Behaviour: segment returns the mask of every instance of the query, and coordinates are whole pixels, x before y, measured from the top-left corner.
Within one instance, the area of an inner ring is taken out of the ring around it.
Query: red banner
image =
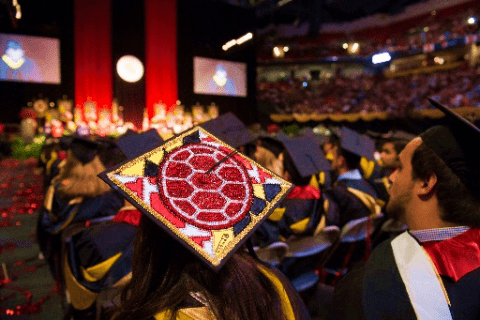
[[[75,80],[75,104],[83,107],[83,103],[90,97],[92,101],[97,102],[98,109],[103,109],[105,105],[110,108],[113,98],[113,78],[112,55],[111,32],[111,0],[105,0],[99,1],[95,0],[74,0],[74,7]]]
[[[169,107],[173,105],[178,99],[177,74],[177,9],[176,0],[145,0],[145,59],[146,103],[150,119],[154,115],[153,104],[162,100]]]

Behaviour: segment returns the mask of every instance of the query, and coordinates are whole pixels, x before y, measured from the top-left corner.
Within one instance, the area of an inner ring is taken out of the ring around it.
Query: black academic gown
[[[417,319],[394,259],[391,243],[393,239],[384,242],[375,249],[366,263],[359,265],[348,273],[337,285],[327,319],[340,319],[344,320],[353,319]],[[446,276],[441,276],[443,284],[446,290],[451,303],[450,309],[453,319],[480,319],[480,267],[468,273],[456,282]]]
[[[352,220],[366,217],[373,213],[374,208],[369,208],[364,204],[360,198],[348,190],[349,187],[377,199],[377,194],[371,185],[365,180],[343,179],[336,182],[333,187],[325,191],[326,205],[325,203],[326,215],[326,225],[335,225],[341,228],[347,223]]]
[[[118,293],[121,288],[120,283],[126,282],[131,272],[131,266],[133,250],[133,242],[136,226],[125,222],[118,222],[113,220],[93,225],[69,237],[65,244],[62,268],[64,285],[70,296],[70,302],[73,308],[74,319],[95,319],[95,303],[99,293],[105,290],[114,290],[114,286],[118,285]]]
[[[51,196],[51,207],[43,207],[38,219],[37,232],[37,238],[42,252],[49,264],[53,275],[56,276],[58,263],[57,259],[61,249],[61,234],[71,223],[82,222],[89,220],[114,216],[124,204],[123,200],[116,192],[112,190],[98,197],[83,199],[79,199],[75,202],[70,199],[62,199],[57,192],[47,192],[45,204]],[[58,187],[58,183],[50,187],[55,189]]]
[[[254,243],[262,247],[278,241],[284,241],[293,235],[299,236],[304,235],[312,235],[320,221],[323,211],[321,205],[322,201],[320,197],[320,191],[316,188],[312,186],[303,186],[294,188],[287,198],[282,201],[280,205],[269,217],[265,222],[263,222],[255,232]]]

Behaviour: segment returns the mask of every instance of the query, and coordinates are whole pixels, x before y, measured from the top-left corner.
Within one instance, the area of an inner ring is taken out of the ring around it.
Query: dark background
[[[56,38],[60,40],[61,80],[61,85],[51,84],[23,83],[4,81],[0,81],[0,122],[5,123],[10,123],[19,122],[18,115],[21,107],[26,107],[28,102],[30,102],[37,98],[48,98],[54,102],[65,94],[69,98],[74,98],[74,49],[73,26],[73,1],[69,0],[65,1],[59,1],[40,0],[36,1],[20,1],[22,12],[22,18],[17,21],[17,27],[13,25],[7,9],[7,3],[0,2],[0,33],[20,34]]]
[[[177,0],[178,17],[177,22],[178,68],[179,98],[184,106],[192,106],[198,102],[202,105],[207,106],[214,102],[218,105],[221,114],[230,111],[234,113],[247,124],[254,123],[257,119],[255,92],[256,69],[255,46],[255,37],[239,46],[235,46],[225,52],[221,47],[230,40],[238,38],[249,32],[255,33],[255,14],[253,9],[240,7],[212,1],[184,0]],[[201,95],[193,93],[193,56],[198,56],[247,63],[247,98],[210,95]]]
[[[178,75],[179,99],[187,108],[198,102],[206,106],[214,102],[219,105],[221,113],[232,111],[247,123],[256,121],[255,84],[256,74],[255,51],[255,38],[224,53],[221,46],[231,39],[240,37],[246,33],[255,31],[255,14],[253,9],[234,6],[217,1],[203,0],[178,0],[177,9],[178,19]],[[0,2],[0,33],[21,34],[56,38],[60,39],[61,85],[23,83],[0,81],[0,122],[5,123],[19,122],[18,114],[21,108],[37,98],[47,98],[55,102],[65,94],[70,99],[74,99],[74,23],[73,0],[58,1],[41,0],[37,1],[20,1],[22,8],[22,18],[16,22],[8,13],[8,3]],[[144,28],[144,2],[140,0],[112,0],[112,58],[114,96],[124,108],[124,118],[140,124],[145,106],[145,77],[136,83],[127,83],[120,79],[115,70],[117,59],[126,54],[132,54],[145,63]],[[247,63],[248,95],[244,98],[202,95],[193,94],[193,56],[199,56]],[[168,30],[158,30],[158,32],[168,32]]]

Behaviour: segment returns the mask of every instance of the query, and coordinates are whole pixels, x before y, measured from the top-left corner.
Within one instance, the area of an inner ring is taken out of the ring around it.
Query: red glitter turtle
[[[226,261],[243,243],[248,237],[286,195],[291,188],[291,184],[249,159],[202,128],[196,127],[141,155],[107,171],[99,176],[117,190],[131,203],[182,243],[211,267],[218,270]]]
[[[233,225],[243,219],[250,209],[253,193],[250,179],[247,171],[241,162],[232,157],[216,166],[219,161],[228,157],[229,153],[217,147],[195,143],[185,145],[170,153],[163,162],[158,173],[162,179],[158,179],[160,195],[165,205],[182,219],[195,226],[207,229],[223,229]],[[215,166],[212,172],[207,171]]]

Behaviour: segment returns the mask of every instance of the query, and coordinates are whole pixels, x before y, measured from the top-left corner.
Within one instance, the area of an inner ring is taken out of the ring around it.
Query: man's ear
[[[423,196],[428,196],[432,195],[437,182],[437,176],[434,174],[432,174],[426,179],[419,180],[415,183],[417,183],[417,194],[422,197]]]

